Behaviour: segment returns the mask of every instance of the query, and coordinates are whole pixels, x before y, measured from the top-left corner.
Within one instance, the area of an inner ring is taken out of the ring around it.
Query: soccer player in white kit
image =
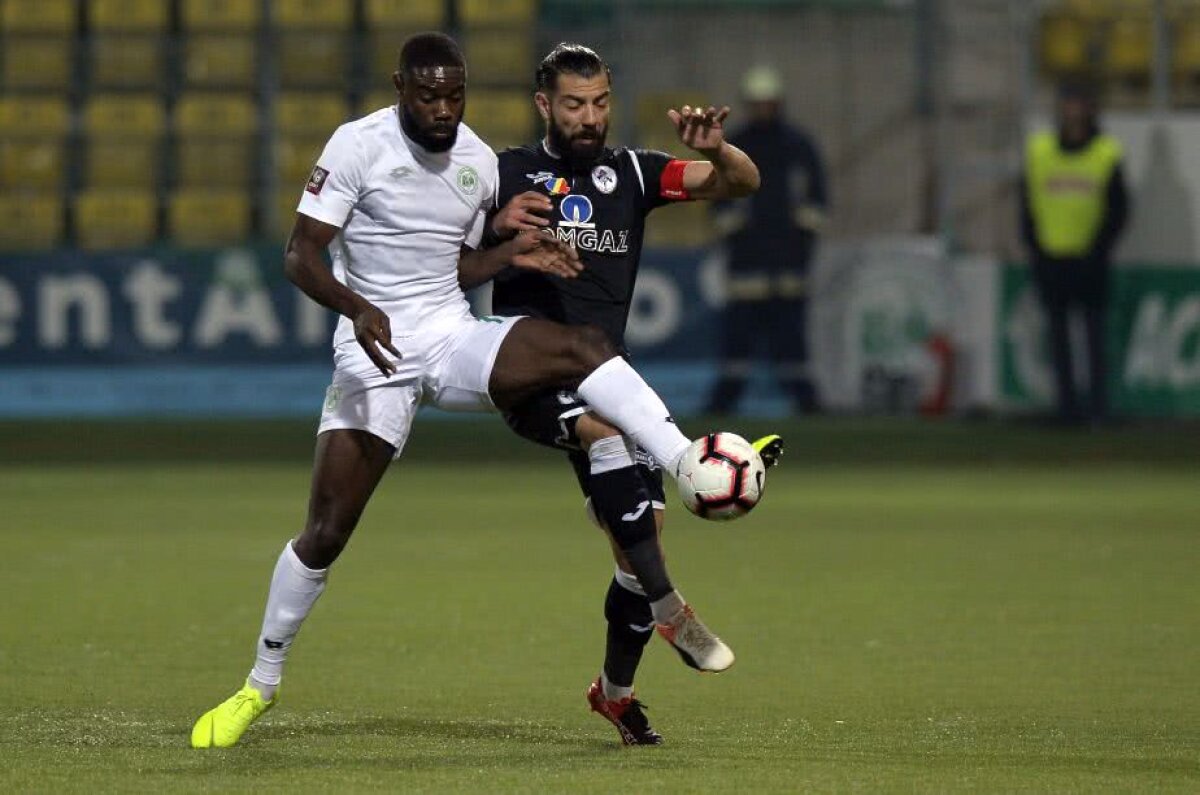
[[[340,554],[389,462],[401,453],[418,406],[425,402],[445,409],[483,411],[507,408],[546,387],[573,388],[588,404],[673,472],[688,444],[663,403],[597,328],[565,326],[537,318],[473,318],[458,282],[480,283],[509,265],[573,276],[581,268],[572,251],[551,237],[530,230],[489,251],[476,251],[499,181],[494,152],[461,122],[466,93],[466,63],[452,38],[429,32],[406,40],[394,78],[399,103],[342,126],[333,134],[304,190],[285,256],[286,275],[307,295],[341,315],[334,338],[334,373],[319,424],[307,521],[301,534],[286,544],[273,573],[253,669],[240,691],[200,717],[190,734],[193,747],[230,747],[277,699],[285,658],[303,621],[324,589],[329,567]],[[696,656],[729,653],[718,638],[697,636]],[[320,255],[326,247],[332,252],[332,273]]]

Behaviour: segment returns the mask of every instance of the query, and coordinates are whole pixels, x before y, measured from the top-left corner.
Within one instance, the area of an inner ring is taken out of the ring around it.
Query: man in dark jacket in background
[[[715,224],[728,249],[729,271],[719,378],[709,398],[707,412],[724,415],[733,412],[753,370],[760,345],[765,346],[777,377],[789,394],[798,413],[813,413],[819,409],[819,398],[810,368],[806,325],[809,293],[808,270],[816,248],[817,235],[824,223],[828,199],[824,167],[815,144],[806,133],[787,124],[782,111],[782,80],[772,68],[758,67],[745,74],[743,90],[751,121],[730,139],[759,165],[761,190],[746,199],[715,205]]]

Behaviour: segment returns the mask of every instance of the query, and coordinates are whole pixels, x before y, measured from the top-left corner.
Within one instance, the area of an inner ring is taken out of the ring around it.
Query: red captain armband
[[[690,195],[684,186],[684,173],[689,161],[675,159],[668,162],[662,172],[660,180],[660,197],[671,200],[681,201],[690,199]]]

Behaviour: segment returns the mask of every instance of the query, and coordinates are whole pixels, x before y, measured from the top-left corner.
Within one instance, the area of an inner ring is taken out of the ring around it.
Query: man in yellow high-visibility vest
[[[1121,165],[1123,148],[1117,139],[1099,130],[1097,99],[1089,86],[1074,82],[1061,88],[1057,104],[1057,130],[1034,133],[1027,141],[1021,193],[1021,234],[1029,251],[1033,277],[1048,316],[1050,347],[1057,389],[1059,418],[1066,423],[1099,422],[1107,418],[1106,322],[1112,252],[1128,218],[1128,197]],[[1088,390],[1086,403],[1079,402],[1075,382],[1068,320],[1075,309],[1082,313],[1087,333]]]

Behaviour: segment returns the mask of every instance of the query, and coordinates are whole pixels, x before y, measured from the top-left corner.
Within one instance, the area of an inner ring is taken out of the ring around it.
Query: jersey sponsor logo
[[[477,191],[479,186],[479,176],[477,171],[471,166],[463,166],[457,173],[457,183],[459,188],[464,194],[471,195]]]
[[[306,191],[314,195],[319,195],[329,175],[329,171],[319,166],[315,166],[306,185]]]
[[[528,173],[524,176],[535,184],[540,185],[551,195],[564,195],[570,193],[571,188],[568,180],[558,177],[550,171],[541,171],[534,173]]]
[[[570,227],[582,229],[595,229],[595,224],[589,223],[593,214],[593,205],[587,196],[577,194],[568,196],[561,201],[559,209],[563,219],[559,223],[559,227]]]
[[[615,170],[606,165],[599,165],[594,168],[591,173],[591,178],[596,189],[605,194],[611,194],[617,186],[618,179]]]
[[[412,169],[408,165],[403,165],[393,169],[389,173],[391,177],[398,180],[407,177],[412,173]]]

